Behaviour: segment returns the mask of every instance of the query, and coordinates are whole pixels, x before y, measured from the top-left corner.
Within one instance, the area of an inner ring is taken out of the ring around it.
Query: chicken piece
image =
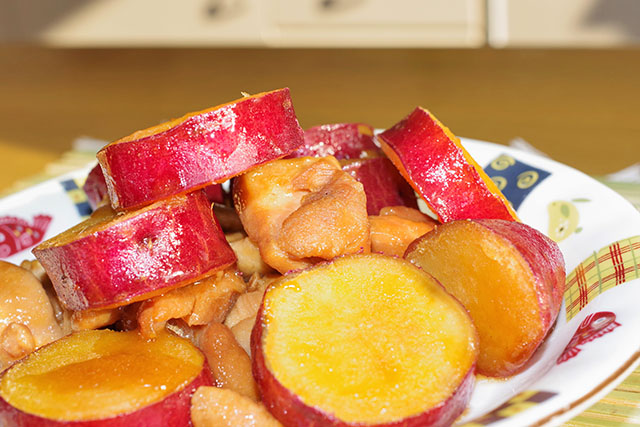
[[[251,345],[251,336],[257,315],[257,313],[240,321],[230,328],[235,338],[238,343],[245,351],[252,358]]]
[[[392,256],[403,257],[404,253],[411,242],[417,238],[430,231],[439,223],[430,217],[415,209],[403,206],[396,206],[382,208],[379,215],[369,217],[371,234],[371,248],[372,252],[377,252]]]
[[[282,277],[279,273],[274,272],[273,274],[267,274],[263,275],[259,273],[255,273],[251,275],[247,283],[247,291],[251,292],[259,290],[264,292],[269,284],[275,280]]]
[[[269,275],[265,276],[258,274],[253,274],[249,280],[248,287],[249,291],[239,296],[235,304],[225,319],[224,324],[230,328],[232,328],[238,323],[249,317],[255,317],[262,301],[265,290],[269,284],[280,276]]]
[[[181,319],[170,319],[166,324],[166,329],[177,335],[190,341],[197,346],[195,335],[198,328],[202,328],[202,326],[196,326],[192,327],[188,325]]]
[[[250,276],[255,273],[265,274],[273,271],[273,269],[263,261],[258,248],[248,237],[243,235],[238,236],[239,233],[234,233],[231,235],[227,235],[227,240],[237,257],[236,265],[239,271],[248,276]]]
[[[0,340],[2,344],[2,349],[12,358],[17,360],[25,356],[35,350],[36,346],[35,339],[30,330],[26,325],[19,323],[11,322],[4,329],[0,335]]]
[[[437,225],[439,222],[426,214],[417,209],[405,206],[399,205],[401,206],[389,206],[381,208],[378,215],[381,216],[387,216],[391,215],[395,216],[416,222],[422,222],[429,223]]]
[[[236,303],[228,315],[224,322],[224,324],[230,328],[248,317],[255,316],[260,306],[265,291],[254,291],[243,294],[239,297]]]
[[[165,294],[146,300],[140,305],[137,318],[141,335],[148,339],[154,338],[158,331],[162,330],[169,319],[182,319],[190,326],[207,324],[211,322],[222,322],[233,306],[238,296],[246,291],[246,285],[235,268],[217,272],[212,276],[201,281],[176,289],[172,290]]]
[[[230,329],[223,324],[213,322],[196,331],[196,344],[206,356],[208,364],[218,387],[231,389],[255,401],[259,401],[259,392],[252,373],[251,359],[246,351],[239,345]]]
[[[71,316],[71,326],[73,331],[91,330],[100,328],[111,325],[122,319],[123,315],[123,307],[118,307],[112,308],[80,311],[73,312]]]
[[[240,231],[235,231],[237,232],[226,233],[225,236],[227,242],[231,244],[231,243],[239,241],[246,237],[244,233]]]
[[[38,260],[24,260],[20,263],[20,267],[31,272],[45,287],[47,283],[50,283],[50,280],[44,268]]]
[[[314,158],[310,157],[273,161],[258,167],[236,178],[233,191],[234,204],[249,238],[258,246],[261,256],[266,263],[281,273],[306,267],[321,261],[352,253],[368,253],[370,249],[369,224],[366,208],[366,198],[362,184],[343,171],[335,157]]]
[[[123,306],[119,307],[119,314],[120,318],[113,326],[115,330],[122,331],[127,331],[138,330],[138,316],[139,310],[144,300],[143,301],[139,301]]]
[[[201,386],[195,392],[191,401],[191,419],[194,427],[281,427],[280,423],[268,412],[264,406],[249,399],[231,390],[207,386]]]
[[[0,372],[18,360],[41,346],[61,338],[64,334],[57,322],[50,302],[42,285],[32,273],[25,269],[7,262],[0,261]]]
[[[60,301],[44,268],[38,260],[24,260],[19,266],[31,272],[41,283],[46,293],[54,312],[55,317],[58,324],[62,330],[65,336],[73,331],[72,318],[72,312],[64,307]]]

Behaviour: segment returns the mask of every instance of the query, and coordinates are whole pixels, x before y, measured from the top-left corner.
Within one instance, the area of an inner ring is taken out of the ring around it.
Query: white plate
[[[462,141],[472,155],[504,189],[505,195],[512,200],[522,221],[559,240],[559,245],[565,257],[569,285],[557,324],[526,370],[506,381],[479,379],[469,407],[460,420],[460,424],[503,426],[556,425],[582,411],[606,394],[640,363],[640,314],[636,308],[640,297],[640,213],[618,194],[578,171],[548,159],[489,143],[467,139]],[[42,238],[48,238],[76,224],[87,212],[86,200],[80,187],[90,168],[85,168],[38,185],[0,200],[0,258],[16,263],[33,258],[29,249]]]

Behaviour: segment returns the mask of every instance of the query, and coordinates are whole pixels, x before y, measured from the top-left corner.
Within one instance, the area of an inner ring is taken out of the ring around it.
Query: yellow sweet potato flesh
[[[128,413],[158,401],[187,385],[200,373],[204,362],[202,354],[187,341],[165,332],[158,335],[156,341],[145,341],[135,332],[117,332],[106,330],[78,332],[42,348],[8,371],[0,383],[0,392],[3,398],[13,406],[25,412],[51,419],[70,421],[108,418],[120,414]]]
[[[546,331],[543,327],[533,274],[530,268],[520,253],[504,239],[492,233],[485,228],[464,222],[446,228],[446,232],[433,232],[423,238],[422,242],[407,254],[407,258],[438,279],[446,289],[460,301],[468,310],[478,331],[480,342],[480,352],[478,360],[478,372],[490,376],[505,376],[513,374],[528,358],[544,337]]]
[[[263,347],[268,366],[280,383],[298,396],[305,404],[321,408],[346,422],[386,422],[419,414],[449,397],[473,365],[476,355],[476,337],[473,325],[463,308],[431,277],[402,260],[379,255],[356,255],[338,259],[333,262],[285,279],[266,290]]]

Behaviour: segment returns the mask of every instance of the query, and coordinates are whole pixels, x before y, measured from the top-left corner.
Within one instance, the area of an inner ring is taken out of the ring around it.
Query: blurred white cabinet
[[[276,0],[270,2],[269,24],[265,32],[265,38],[270,44],[286,46],[346,46],[386,47],[399,46],[478,46],[485,43],[484,1],[476,0],[298,0]]]
[[[38,30],[37,39],[51,45],[66,46],[273,46],[300,47],[464,47],[482,46],[485,42],[485,0],[153,0],[89,0],[82,2],[68,0],[69,10]],[[12,9],[26,20],[33,11],[14,4]],[[29,5],[52,0],[23,0]],[[4,2],[15,0],[0,0],[0,6]]]
[[[202,46],[359,47],[473,47],[488,44],[495,47],[601,47],[635,45],[640,44],[640,0],[215,0],[0,0],[0,41],[37,41],[58,46]]]
[[[256,45],[261,44],[262,11],[261,0],[95,0],[86,2],[42,30],[38,38],[45,43],[58,46],[200,46],[216,45],[223,46]]]
[[[495,47],[608,47],[640,44],[640,0],[487,0],[488,30],[488,43]]]

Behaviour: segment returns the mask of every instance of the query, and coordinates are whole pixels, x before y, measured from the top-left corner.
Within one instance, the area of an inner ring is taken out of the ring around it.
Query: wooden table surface
[[[331,122],[364,121],[378,127],[390,126],[418,105],[428,108],[458,135],[503,143],[520,136],[558,160],[591,174],[602,174],[619,169],[640,160],[640,50],[411,50],[179,49],[53,49],[19,46],[0,46],[0,190],[20,178],[36,173],[70,147],[75,137],[84,135],[111,140],[184,113],[236,99],[242,91],[253,93],[289,85],[302,127]]]

